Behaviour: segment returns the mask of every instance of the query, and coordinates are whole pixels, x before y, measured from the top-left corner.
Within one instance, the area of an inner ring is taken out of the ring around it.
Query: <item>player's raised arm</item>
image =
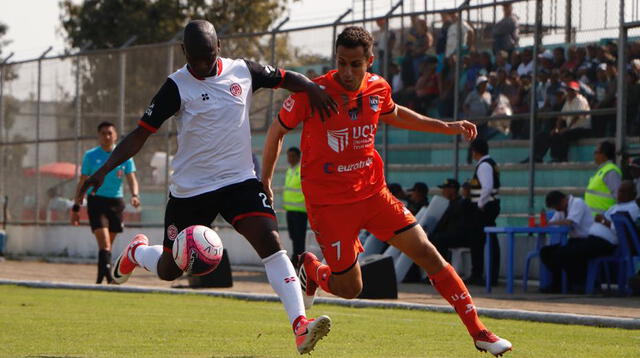
[[[379,118],[388,124],[400,128],[417,131],[438,133],[442,134],[453,135],[461,134],[469,141],[473,140],[477,135],[477,130],[475,124],[465,120],[452,122],[447,122],[425,116],[403,106],[397,105],[394,111]]]

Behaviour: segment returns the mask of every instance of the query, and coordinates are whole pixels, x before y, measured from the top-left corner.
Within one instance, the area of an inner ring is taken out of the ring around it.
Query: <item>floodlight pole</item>
[[[274,67],[274,69],[277,67],[275,63],[276,59],[276,35],[279,30],[291,19],[288,16],[278,24],[271,32],[271,56],[270,65]],[[274,109],[273,107],[274,95],[274,89],[269,92],[269,100],[267,113],[267,117],[265,123],[265,127],[269,126],[273,117],[273,113]]]
[[[4,116],[4,99],[3,92],[5,77],[5,71],[6,65],[11,57],[15,54],[12,51],[0,64],[0,141],[2,142],[0,154],[2,158],[1,162],[2,164],[2,168],[7,168],[6,157],[6,147],[7,137],[5,129]],[[2,180],[1,182],[2,186],[0,189],[0,195],[5,195],[5,204],[7,195],[5,190],[6,186],[6,170],[3,170]],[[3,217],[4,221],[7,219]]]
[[[76,54],[75,63],[76,68],[75,85],[75,114],[74,118],[75,134],[74,163],[76,166],[76,170],[74,174],[75,180],[78,180],[79,173],[78,169],[80,164],[80,152],[81,148],[80,141],[80,137],[82,132],[81,109],[82,111],[81,88],[81,70],[80,57],[85,50],[89,48],[92,42],[86,42]]]
[[[623,152],[624,154],[625,146],[625,141],[626,107],[627,95],[626,91],[625,80],[626,67],[625,56],[626,39],[627,31],[627,26],[625,26],[625,19],[624,10],[625,0],[620,0],[619,11],[619,30],[617,68],[618,72],[617,87],[618,100],[616,102],[617,111],[616,122],[616,134],[617,162],[620,166]]]
[[[535,211],[534,205],[535,169],[535,124],[537,116],[538,104],[537,92],[538,82],[537,80],[539,71],[538,68],[538,53],[542,38],[542,0],[536,0],[535,5],[535,28],[534,33],[533,60],[532,86],[530,96],[529,149],[529,175],[528,198],[528,215],[534,215]]]
[[[169,192],[170,154],[172,149],[171,146],[171,133],[173,125],[172,122],[174,121],[167,121],[165,128],[165,154],[166,152],[165,160],[164,181],[164,185],[165,201],[169,199]],[[170,75],[174,70],[174,46],[178,41],[178,40],[183,33],[182,29],[169,41],[167,43],[168,50],[167,51],[167,75]]]
[[[125,49],[131,45],[137,38],[137,35],[133,35],[118,48],[119,52],[120,69],[119,76],[119,101],[118,110],[119,126],[118,130],[122,133],[126,132],[125,131],[125,94],[126,88],[125,84],[126,78],[126,53]]]
[[[335,53],[336,49],[335,48],[335,44],[337,36],[337,27],[346,16],[352,12],[352,9],[350,8],[341,15],[334,21],[333,26],[333,31],[331,47],[332,48],[331,61],[335,61]]]
[[[41,99],[42,61],[48,53],[52,50],[53,46],[49,46],[38,59],[37,87],[36,122],[36,138],[35,161],[36,184],[35,197],[35,223],[37,227],[39,223],[39,202],[40,176],[39,168],[40,166],[40,133],[41,111]]]

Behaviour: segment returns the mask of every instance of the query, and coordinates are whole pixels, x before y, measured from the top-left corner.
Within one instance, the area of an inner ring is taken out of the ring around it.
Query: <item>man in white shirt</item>
[[[471,196],[471,201],[476,209],[475,212],[474,222],[476,229],[472,243],[470,244],[472,263],[472,272],[471,276],[467,281],[471,284],[475,284],[484,285],[485,281],[481,278],[484,271],[484,249],[486,241],[486,236],[484,232],[484,227],[497,225],[495,221],[500,212],[500,200],[498,194],[500,186],[500,175],[497,164],[489,155],[487,142],[483,139],[476,139],[470,144],[470,148],[473,159],[477,162],[475,169],[474,175],[470,182]],[[491,271],[492,275],[491,280],[494,285],[497,283],[499,271],[500,255],[499,245],[496,236],[492,234],[491,239],[492,254]]]
[[[458,14],[454,12],[450,14],[451,23],[447,31],[446,47],[445,56],[449,57],[455,54],[458,42]],[[461,27],[463,36],[461,41],[462,49],[473,47],[474,39],[474,30],[466,21],[462,20],[461,23]]]
[[[620,185],[617,192],[617,204],[608,209],[604,214],[599,214],[594,217],[595,222],[589,230],[589,238],[592,238],[605,241],[613,246],[618,245],[618,238],[616,234],[615,228],[612,223],[611,216],[616,213],[623,212],[627,212],[634,223],[640,216],[640,209],[635,201],[635,197],[637,193],[634,183],[629,180],[625,180]]]
[[[591,116],[587,114],[583,115],[571,115],[562,117],[557,121],[556,126],[550,137],[550,147],[552,160],[558,162],[566,162],[568,158],[569,144],[573,141],[583,138],[591,134]],[[579,93],[580,89],[580,84],[576,81],[572,81],[567,84],[566,92],[567,91],[566,99],[561,111],[562,112],[589,111],[590,107],[586,98]]]
[[[589,239],[589,230],[594,223],[594,219],[589,208],[582,199],[565,194],[559,191],[552,191],[547,194],[545,201],[547,207],[557,211],[550,220],[549,225],[566,226],[570,228],[568,241],[566,245],[559,244],[546,246],[541,249],[540,256],[542,262],[552,273],[552,279],[549,286],[540,288],[543,293],[560,292],[561,274],[563,270],[567,271],[570,284],[580,285],[584,283],[584,273],[580,274],[580,267],[586,265],[586,262],[593,254],[607,249],[607,242],[602,242]],[[592,247],[598,247],[593,251]]]

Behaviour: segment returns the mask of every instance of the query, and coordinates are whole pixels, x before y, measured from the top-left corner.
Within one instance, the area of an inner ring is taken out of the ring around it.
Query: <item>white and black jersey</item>
[[[183,198],[195,196],[256,177],[252,160],[250,125],[249,116],[252,93],[261,88],[277,88],[282,84],[285,74],[283,70],[241,59],[218,58],[216,76],[198,78],[190,72],[187,65],[170,75],[156,95],[138,124],[154,133],[170,116],[176,115],[178,150],[172,162],[172,171],[170,191],[174,197]]]

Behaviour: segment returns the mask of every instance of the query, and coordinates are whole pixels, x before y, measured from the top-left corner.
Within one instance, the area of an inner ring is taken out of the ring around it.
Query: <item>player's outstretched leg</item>
[[[137,249],[144,245],[144,246],[148,247],[149,241],[147,237],[142,234],[138,234],[133,239],[125,248],[115,262],[113,266],[113,271],[112,275],[115,283],[120,284],[125,283],[129,278],[137,265],[134,254]]]
[[[415,227],[393,237],[389,243],[402,251],[427,272],[433,286],[449,303],[454,309],[467,329],[473,340],[476,348],[481,351],[487,351],[496,356],[500,356],[512,349],[512,344],[507,340],[496,336],[487,329],[480,320],[470,294],[467,288],[453,267],[447,263],[428,239],[426,234],[420,226]]]
[[[466,327],[474,342],[476,348],[481,351],[487,351],[496,356],[500,356],[508,351],[512,350],[512,344],[507,340],[499,337],[489,331],[480,320],[470,294],[462,280],[451,265],[447,264],[438,272],[429,276],[433,285],[438,291],[453,307]]]

